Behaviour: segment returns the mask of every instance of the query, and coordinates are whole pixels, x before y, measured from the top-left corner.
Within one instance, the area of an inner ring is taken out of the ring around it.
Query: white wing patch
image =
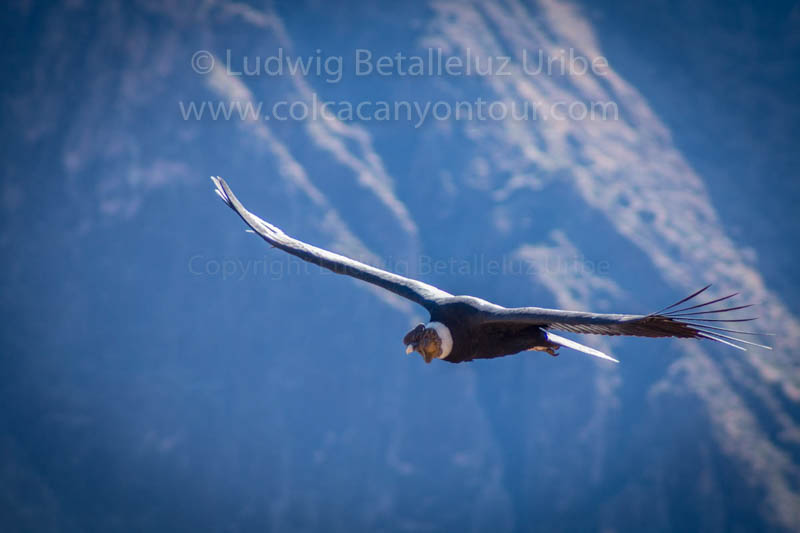
[[[548,340],[561,346],[579,351],[604,359],[617,363],[619,363],[618,360],[604,353],[592,348],[588,347],[569,339],[559,336],[548,331],[544,331]]]

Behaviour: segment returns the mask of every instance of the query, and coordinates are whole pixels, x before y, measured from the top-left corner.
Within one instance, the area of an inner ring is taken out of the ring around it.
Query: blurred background
[[[0,529],[7,531],[676,531],[800,531],[800,288],[797,283],[800,177],[800,6],[795,3],[742,1],[478,2],[72,2],[11,1],[2,6],[2,173],[0,183]],[[713,296],[741,290],[737,303],[757,302],[758,329],[775,332],[774,349],[741,352],[708,342],[583,337],[580,341],[615,354],[622,362],[615,366],[566,349],[557,359],[538,353],[452,366],[403,354],[402,335],[426,317],[423,309],[361,283],[308,266],[267,246],[215,197],[209,175],[224,176],[248,208],[301,239],[425,280],[455,294],[471,294],[508,306],[534,305],[606,312],[651,313],[713,281]],[[537,116],[519,117],[525,103],[538,106]]]

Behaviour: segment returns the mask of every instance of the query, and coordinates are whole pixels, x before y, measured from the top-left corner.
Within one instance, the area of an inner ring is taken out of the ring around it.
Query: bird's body
[[[655,337],[704,338],[744,350],[743,344],[769,348],[728,334],[733,333],[749,335],[757,334],[719,327],[718,323],[750,321],[754,318],[719,319],[705,317],[751,307],[747,305],[723,309],[707,309],[709,305],[729,299],[732,295],[687,307],[680,307],[707,290],[708,286],[657,313],[646,315],[601,314],[548,309],[535,307],[506,308],[472,296],[455,296],[431,285],[376,268],[292,238],[276,227],[247,211],[238,200],[224,180],[212,177],[217,193],[230,208],[237,212],[253,231],[274,247],[340,274],[348,275],[376,285],[425,307],[430,313],[430,321],[414,328],[404,338],[408,353],[418,351],[427,362],[438,359],[453,363],[506,356],[529,350],[544,351],[554,355],[559,347],[567,347],[598,357],[616,362],[613,358],[601,352],[555,334],[551,330],[559,330],[577,333]]]
[[[436,307],[431,313],[431,321],[443,324],[449,331],[452,338],[452,349],[448,354],[439,356],[442,360],[452,363],[459,363],[479,359],[487,359],[511,355],[528,350],[555,350],[558,346],[547,340],[544,330],[539,325],[523,324],[506,324],[488,321],[494,306],[480,300],[466,296],[454,296],[451,300]]]

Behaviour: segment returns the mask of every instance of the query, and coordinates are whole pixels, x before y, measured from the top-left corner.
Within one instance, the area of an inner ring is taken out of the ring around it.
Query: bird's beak
[[[408,345],[407,345],[405,353],[408,354],[410,354],[414,352],[414,347],[410,344]]]

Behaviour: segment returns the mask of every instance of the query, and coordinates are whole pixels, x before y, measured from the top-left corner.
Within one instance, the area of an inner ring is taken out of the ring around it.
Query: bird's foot
[[[548,352],[547,353],[554,357],[558,357],[558,351],[559,345],[550,345],[548,346],[537,346],[530,349],[538,351]]]

